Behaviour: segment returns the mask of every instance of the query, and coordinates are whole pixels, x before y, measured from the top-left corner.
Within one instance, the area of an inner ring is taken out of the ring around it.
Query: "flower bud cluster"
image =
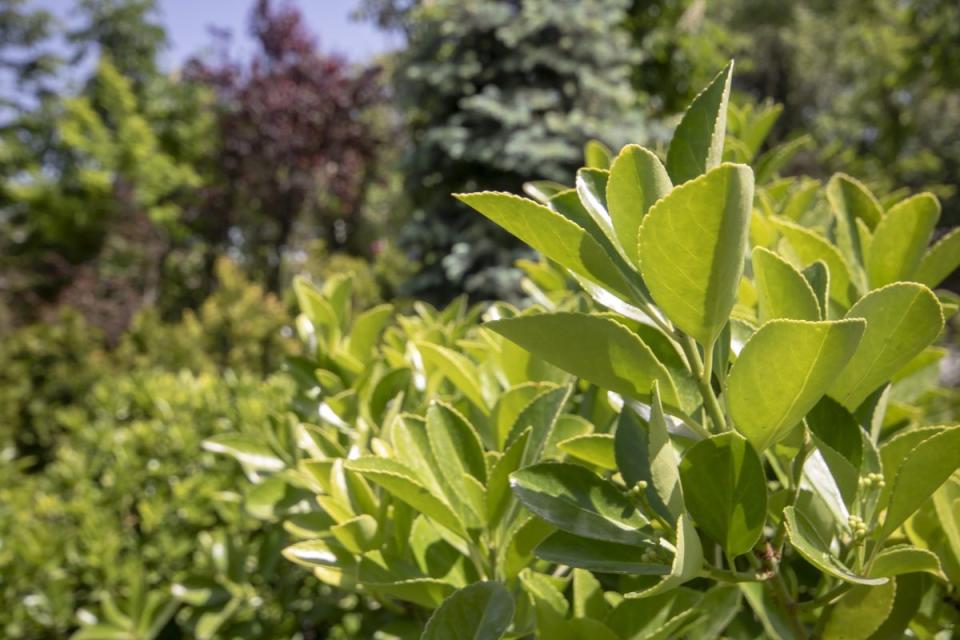
[[[879,488],[883,488],[885,484],[884,476],[880,473],[868,473],[867,475],[859,478],[858,483],[861,488],[868,488],[872,486]]]
[[[850,515],[848,518],[848,524],[855,540],[863,539],[867,533],[867,528],[865,523],[861,517],[854,515]]]

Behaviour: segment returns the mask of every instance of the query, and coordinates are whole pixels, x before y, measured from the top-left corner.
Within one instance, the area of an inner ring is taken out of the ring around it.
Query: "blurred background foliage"
[[[159,63],[169,40],[155,0],[76,0],[70,26],[28,0],[0,0],[0,358],[0,635],[12,638],[61,638],[92,617],[105,615],[173,637],[370,637],[355,612],[373,615],[366,602],[318,597],[316,582],[292,565],[258,566],[285,542],[230,498],[238,471],[199,451],[201,440],[282,417],[292,392],[280,366],[293,347],[291,278],[299,272],[318,282],[348,272],[358,309],[389,299],[402,307],[415,298],[441,305],[464,293],[472,300],[524,300],[523,274],[513,263],[530,255],[492,225],[467,211],[448,194],[481,189],[519,190],[525,181],[547,179],[570,184],[590,139],[617,149],[628,141],[661,147],[688,101],[730,57],[736,58],[735,102],[742,107],[770,99],[784,106],[767,147],[807,134],[815,140],[780,172],[825,178],[841,168],[885,195],[894,187],[935,190],[944,201],[943,229],[960,224],[960,6],[949,0],[867,0],[860,2],[732,0],[362,0],[357,16],[399,37],[400,49],[363,64],[324,50],[294,5],[268,0],[243,2],[255,46],[240,57],[230,54],[224,38],[176,70]],[[938,415],[956,415],[956,393],[937,398]],[[238,540],[226,565],[222,540]],[[180,599],[145,601],[157,589]]]

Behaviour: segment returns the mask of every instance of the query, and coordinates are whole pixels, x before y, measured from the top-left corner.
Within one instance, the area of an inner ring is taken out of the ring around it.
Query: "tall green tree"
[[[412,213],[402,241],[425,265],[412,284],[413,291],[439,299],[464,290],[479,298],[509,291],[517,282],[510,268],[519,246],[486,222],[479,222],[448,194],[479,187],[516,190],[526,180],[545,178],[570,182],[582,158],[584,142],[594,137],[614,146],[646,138],[645,121],[637,113],[636,97],[630,86],[631,65],[639,60],[622,26],[628,0],[524,0],[434,0],[366,0],[366,15],[405,38],[406,46],[390,58],[394,91],[411,139],[404,167]]]

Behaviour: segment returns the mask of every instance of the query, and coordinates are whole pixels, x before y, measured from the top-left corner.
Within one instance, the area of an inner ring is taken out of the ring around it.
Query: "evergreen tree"
[[[517,190],[525,180],[548,178],[572,184],[574,170],[582,161],[583,145],[593,137],[614,146],[647,138],[644,119],[639,115],[630,80],[631,66],[638,58],[621,26],[628,0],[366,0],[366,15],[405,37],[406,47],[391,58],[393,88],[410,134],[410,150],[404,168],[413,213],[403,237],[404,244],[423,264],[423,269],[410,284],[415,293],[441,299],[464,290],[477,297],[505,294],[515,287],[516,279],[511,268],[518,246],[487,222],[480,222],[449,196],[453,192],[484,188]]]

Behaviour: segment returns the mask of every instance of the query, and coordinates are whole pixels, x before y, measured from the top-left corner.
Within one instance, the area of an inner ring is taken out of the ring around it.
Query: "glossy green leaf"
[[[371,308],[358,315],[351,326],[349,342],[349,352],[353,357],[363,360],[368,358],[386,324],[389,320],[393,311],[393,305],[383,304]]]
[[[847,319],[861,318],[867,321],[867,327],[856,353],[830,387],[829,395],[853,412],[874,391],[936,339],[944,325],[941,306],[932,292],[924,286],[913,283],[896,283],[871,292],[859,300],[846,315]]]
[[[891,490],[885,520],[876,537],[882,540],[892,533],[926,501],[960,466],[960,427],[952,427],[938,433],[922,441],[907,454],[898,471]]]
[[[620,638],[627,640],[667,640],[674,638],[686,637],[684,632],[701,616],[692,597],[683,596],[679,598],[677,593],[668,593],[655,598],[637,599],[633,598],[622,600],[607,618],[607,624],[617,632]]]
[[[895,580],[890,580],[886,584],[875,586],[857,585],[846,594],[826,613],[828,617],[823,630],[823,638],[833,640],[866,640],[882,625],[893,609],[896,590]]]
[[[638,145],[627,145],[614,160],[611,166],[606,188],[606,198],[609,214],[619,243],[632,263],[639,265],[638,242],[639,229],[644,216],[654,203],[668,193],[672,187],[669,177],[658,157],[650,151]]]
[[[698,442],[685,452],[680,468],[686,507],[701,530],[721,545],[731,557],[749,552],[761,535],[766,516],[767,500],[766,478],[762,462],[754,449],[745,439],[734,433],[726,433]]]
[[[525,182],[522,187],[524,192],[532,198],[542,204],[546,204],[552,197],[561,192],[566,191],[569,187],[558,182],[547,180]]]
[[[483,192],[471,194],[459,194],[455,196],[550,259],[591,281],[619,294],[628,300],[634,295],[620,271],[606,251],[588,231],[547,207],[526,199],[506,193],[492,192]]]
[[[752,253],[752,263],[758,300],[759,319],[761,323],[778,318],[814,321],[821,319],[820,306],[815,293],[806,278],[791,264],[776,254],[762,247],[756,247]]]
[[[896,578],[896,594],[891,612],[879,627],[874,631],[868,640],[903,640],[907,628],[919,609],[928,586],[929,580],[924,574],[914,573],[901,575]]]
[[[757,450],[761,451],[784,438],[790,431],[820,399],[853,355],[864,331],[864,321],[858,320],[807,322],[792,320],[773,320],[762,326],[744,346],[728,377],[728,408],[738,431],[748,438]]]
[[[678,403],[677,392],[669,373],[647,345],[624,325],[608,317],[575,313],[527,314],[510,319],[489,322],[484,325],[552,364],[602,387],[632,398],[649,399],[653,382],[658,380],[665,402],[675,407]]]
[[[512,621],[514,613],[514,603],[510,594],[504,586],[497,582],[477,582],[457,591],[446,599],[429,619],[420,640],[498,640],[504,636]]]
[[[794,549],[810,563],[824,572],[843,581],[863,585],[881,585],[889,581],[886,577],[871,578],[855,574],[830,552],[829,541],[823,539],[816,529],[802,513],[798,513],[793,506],[789,506],[784,509],[783,515],[789,540]]]
[[[734,63],[732,60],[692,101],[674,133],[668,150],[666,166],[668,173],[674,184],[679,184],[695,178],[718,166],[722,160],[727,116],[727,107]]]
[[[848,305],[851,300],[851,286],[850,271],[847,262],[835,246],[812,230],[787,221],[778,219],[774,222],[787,244],[783,253],[789,257],[800,267],[806,267],[817,261],[822,261],[829,270],[830,297],[842,305]]]
[[[609,612],[610,606],[604,598],[603,585],[588,571],[581,569],[574,569],[572,573],[573,609],[572,614],[574,618],[585,618],[604,619]]]
[[[572,388],[568,385],[549,389],[541,393],[530,402],[517,417],[513,428],[508,439],[508,443],[512,443],[520,431],[529,427],[533,428],[526,447],[523,453],[521,466],[525,466],[540,459],[545,448],[553,436],[557,422],[572,392]]]
[[[408,504],[419,512],[429,517],[445,528],[462,537],[466,537],[466,533],[460,520],[447,504],[429,492],[418,480],[414,472],[404,465],[394,460],[369,456],[347,461],[346,468],[361,475],[370,481],[380,486],[397,499]]]
[[[660,562],[642,559],[643,551],[636,546],[588,538],[561,531],[552,534],[537,546],[536,555],[541,559],[563,565],[580,568],[600,573],[615,573],[633,575],[667,575],[671,568],[666,564],[667,556],[662,557]],[[654,548],[652,539],[648,545],[648,549]]]
[[[853,415],[831,398],[824,396],[808,414],[806,418],[810,433],[828,468],[847,507],[851,506],[856,498],[860,489],[859,482],[864,456],[862,430]]]
[[[736,299],[737,288],[743,270],[754,187],[752,170],[744,165],[724,164],[693,180],[677,187],[654,205],[643,219],[639,234],[639,249],[641,273],[654,301],[675,325],[704,345],[710,346],[727,321]]]
[[[510,478],[511,488],[520,502],[531,511],[562,530],[589,538],[627,544],[642,545],[649,539],[649,534],[640,530],[648,524],[647,520],[614,485],[581,466],[572,464],[544,462],[525,468],[513,473]]]
[[[939,286],[948,276],[960,266],[960,228],[955,228],[938,240],[922,258],[916,270],[911,279],[932,288]]]
[[[870,288],[878,288],[897,281],[912,280],[926,249],[940,216],[940,204],[936,197],[928,193],[923,193],[902,201],[891,208],[875,228],[865,264]]]

